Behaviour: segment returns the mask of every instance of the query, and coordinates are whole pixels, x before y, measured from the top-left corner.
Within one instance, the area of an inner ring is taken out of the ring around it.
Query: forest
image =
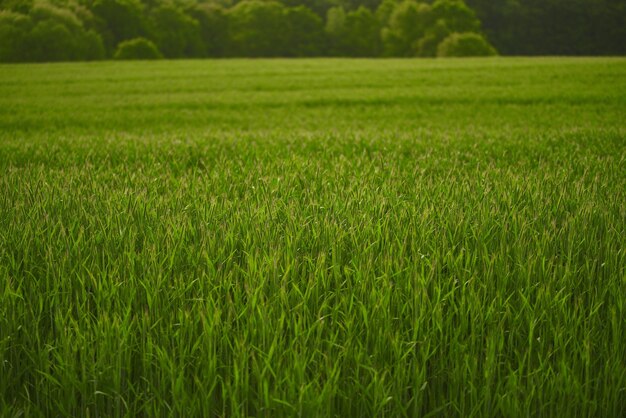
[[[626,2],[622,0],[401,0],[77,0],[0,0],[0,62],[36,62],[81,60],[225,57],[301,57],[305,56],[372,57],[414,57],[514,55],[620,55],[626,53]]]

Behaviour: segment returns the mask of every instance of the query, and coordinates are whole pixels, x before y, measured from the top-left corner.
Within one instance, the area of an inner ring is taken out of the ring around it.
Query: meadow
[[[495,58],[439,60],[259,60],[116,62],[0,66],[0,416],[413,417],[622,416],[626,404],[626,58]]]

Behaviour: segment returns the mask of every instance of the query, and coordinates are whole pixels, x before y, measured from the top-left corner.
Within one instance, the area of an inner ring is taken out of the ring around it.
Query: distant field
[[[238,60],[0,66],[0,416],[162,416],[355,417],[622,416],[626,404],[626,59],[544,59],[464,60]]]

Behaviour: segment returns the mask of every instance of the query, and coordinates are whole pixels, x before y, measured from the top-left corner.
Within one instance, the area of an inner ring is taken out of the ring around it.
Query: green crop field
[[[357,417],[622,416],[626,401],[626,59],[491,59],[464,60],[231,60],[0,66],[0,416]]]

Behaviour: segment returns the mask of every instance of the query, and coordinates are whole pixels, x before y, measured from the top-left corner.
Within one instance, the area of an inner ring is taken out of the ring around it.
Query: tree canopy
[[[626,3],[618,0],[285,0],[0,0],[0,62],[88,60],[133,57],[135,52],[168,58],[218,57],[341,56],[369,57],[384,56],[410,57],[415,56],[492,55],[498,51],[505,54],[573,54],[626,54]]]

